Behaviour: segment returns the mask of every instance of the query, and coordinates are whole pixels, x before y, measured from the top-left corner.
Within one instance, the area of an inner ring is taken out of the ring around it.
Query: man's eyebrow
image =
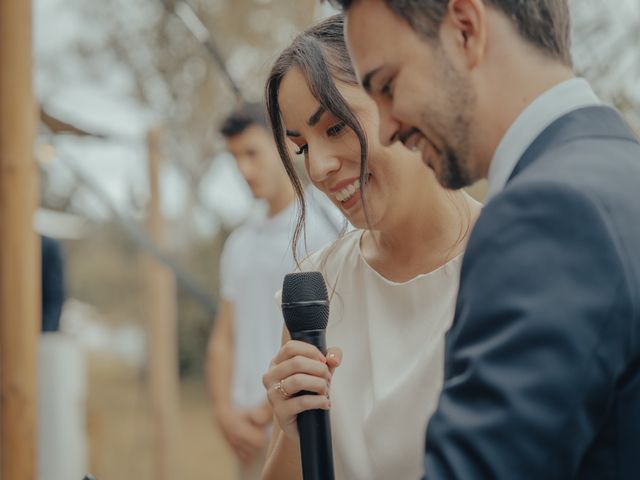
[[[320,120],[322,116],[325,112],[325,108],[321,105],[316,111],[308,120],[307,122],[310,127],[312,127],[316,125]]]
[[[373,78],[383,67],[381,66],[367,73],[364,77],[362,83],[363,88],[369,93],[371,93],[371,82]]]

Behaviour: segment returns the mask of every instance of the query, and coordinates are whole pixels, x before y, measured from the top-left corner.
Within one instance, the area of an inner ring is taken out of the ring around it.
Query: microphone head
[[[323,277],[321,273],[317,271],[311,271],[309,272],[303,272],[291,273],[286,275],[283,282],[282,299],[282,304],[288,304],[292,303],[328,300],[328,295],[326,285]]]
[[[297,332],[307,330],[322,330],[327,327],[329,315],[329,306],[327,288],[321,272],[300,272],[288,274],[284,278],[282,294],[282,311],[289,332]]]

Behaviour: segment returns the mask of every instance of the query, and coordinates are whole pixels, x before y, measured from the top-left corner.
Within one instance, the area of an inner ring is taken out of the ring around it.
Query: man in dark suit
[[[443,185],[458,189],[488,176],[489,198],[471,236],[462,269],[460,289],[454,324],[447,338],[444,388],[426,434],[425,479],[640,479],[640,144],[615,110],[602,105],[586,81],[573,77],[569,48],[569,16],[567,0],[358,0],[338,2],[347,10],[346,36],[360,81],[379,106],[382,142],[403,141],[409,148],[416,149]]]

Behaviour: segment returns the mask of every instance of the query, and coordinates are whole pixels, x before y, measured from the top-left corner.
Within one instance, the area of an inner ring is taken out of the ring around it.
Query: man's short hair
[[[571,65],[570,42],[570,18],[568,0],[482,0],[487,4],[499,9],[515,24],[521,36],[552,58],[560,60],[567,65]],[[449,0],[383,0],[390,10],[408,23],[414,31],[430,39],[436,38],[440,25],[447,11]],[[355,0],[328,0],[331,4],[346,11],[352,6]]]
[[[240,134],[251,126],[256,125],[264,128],[268,127],[264,106],[260,103],[248,103],[235,110],[227,116],[220,128],[220,132],[226,139]]]

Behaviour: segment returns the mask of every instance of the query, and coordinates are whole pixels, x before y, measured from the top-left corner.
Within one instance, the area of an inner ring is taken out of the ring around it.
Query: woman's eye
[[[383,86],[381,89],[381,94],[386,96],[390,96],[392,92],[391,90],[391,86],[392,82],[390,78]]]
[[[342,121],[335,124],[329,128],[327,130],[327,135],[330,136],[335,136],[339,134],[344,128],[346,126],[345,122]]]
[[[308,150],[308,145],[306,144],[299,147],[300,148],[296,151],[296,155],[301,155],[306,154],[306,153]]]

